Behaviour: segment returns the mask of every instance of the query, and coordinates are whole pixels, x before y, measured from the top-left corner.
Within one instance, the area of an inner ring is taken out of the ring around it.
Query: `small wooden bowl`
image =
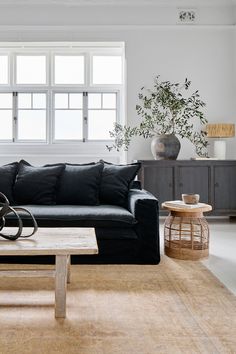
[[[198,204],[200,198],[199,194],[182,194],[182,199],[185,204]]]

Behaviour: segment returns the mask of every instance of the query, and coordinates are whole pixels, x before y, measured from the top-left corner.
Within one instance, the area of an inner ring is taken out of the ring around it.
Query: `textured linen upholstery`
[[[16,175],[18,168],[18,162],[14,162],[16,163],[13,163],[6,165],[0,167],[0,192],[1,192],[6,196],[10,203],[11,204],[15,203],[14,202],[13,191],[13,187],[15,180]]]
[[[48,205],[55,204],[56,200],[56,189],[58,185],[59,178],[61,174],[65,167],[65,165],[61,164],[57,166],[51,166],[35,167],[30,165],[26,161],[22,160],[19,164],[19,168],[14,187],[14,198],[17,204],[35,204]]]
[[[24,205],[34,216],[39,225],[54,226],[68,225],[75,226],[80,227],[78,226],[90,227],[105,226],[110,227],[114,226],[119,228],[124,227],[131,227],[137,222],[131,212],[126,209],[118,206],[101,205],[95,206],[85,206],[63,205],[54,205],[50,206],[42,205]],[[23,221],[29,219],[27,215],[19,213]],[[14,219],[12,218],[14,217],[10,214],[7,219],[8,220]]]
[[[140,163],[136,163],[127,165],[119,165],[111,164],[101,160],[104,164],[100,189],[100,202],[105,204],[118,205],[127,208],[128,202],[128,194],[130,186],[136,175],[140,167]]]
[[[96,256],[76,255],[72,257],[72,263],[117,264],[158,264],[160,260],[159,243],[159,211],[157,199],[149,193],[141,189],[140,183],[134,180],[140,165],[136,164],[128,165],[116,165],[105,163],[92,163],[83,165],[67,164],[61,164],[47,165],[43,167],[34,167],[21,160],[19,174],[15,180],[15,173],[17,173],[17,163],[11,167],[0,167],[0,189],[2,181],[7,181],[10,191],[8,197],[11,196],[11,186],[17,197],[13,205],[17,204],[26,208],[34,215],[40,227],[48,227],[52,228],[61,227],[94,227],[97,239],[99,252]],[[19,263],[55,263],[55,259],[50,256],[15,257],[1,256],[0,261],[4,263],[14,262]],[[16,220],[13,215],[9,214],[6,221],[6,226],[15,226]],[[27,214],[21,214],[24,226],[32,226]],[[11,178],[5,180],[5,172],[10,173]],[[100,200],[98,205],[90,205],[97,204],[98,189]],[[68,166],[66,172],[64,166]],[[104,167],[101,179],[101,171]]]
[[[142,190],[131,189],[129,193],[129,209],[137,221],[137,223],[134,227],[138,237],[140,243],[139,252],[140,252],[139,257],[144,264],[150,262],[151,259],[155,263],[159,263],[160,259],[159,232],[159,204],[157,199],[153,195],[146,191]]]
[[[99,163],[95,164],[75,165],[70,164],[66,164],[65,169],[62,174],[60,178],[59,187],[57,192],[57,196],[56,200],[57,204],[61,204],[80,205],[95,205],[99,204],[99,191],[102,173],[103,167],[103,163]]]

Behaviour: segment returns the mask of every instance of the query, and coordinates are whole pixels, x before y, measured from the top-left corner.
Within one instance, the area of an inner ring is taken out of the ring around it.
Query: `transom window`
[[[56,43],[52,44],[20,43],[9,43],[5,45],[0,43],[0,118],[1,124],[0,141],[11,143],[64,143],[98,141],[104,142],[111,139],[108,131],[112,130],[115,122],[122,122],[124,109],[123,105],[124,99],[124,48],[122,43],[95,44],[83,43]]]

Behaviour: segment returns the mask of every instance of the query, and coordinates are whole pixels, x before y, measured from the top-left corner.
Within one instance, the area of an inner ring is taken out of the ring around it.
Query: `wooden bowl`
[[[198,204],[200,198],[199,194],[182,194],[182,199],[185,204]]]

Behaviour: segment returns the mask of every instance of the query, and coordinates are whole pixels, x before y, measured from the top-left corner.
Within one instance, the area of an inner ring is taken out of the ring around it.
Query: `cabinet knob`
[[[214,185],[216,186],[214,187],[219,187],[219,183],[216,182]]]
[[[183,187],[183,183],[179,183],[179,187]]]
[[[169,187],[172,188],[172,183],[169,183]]]

